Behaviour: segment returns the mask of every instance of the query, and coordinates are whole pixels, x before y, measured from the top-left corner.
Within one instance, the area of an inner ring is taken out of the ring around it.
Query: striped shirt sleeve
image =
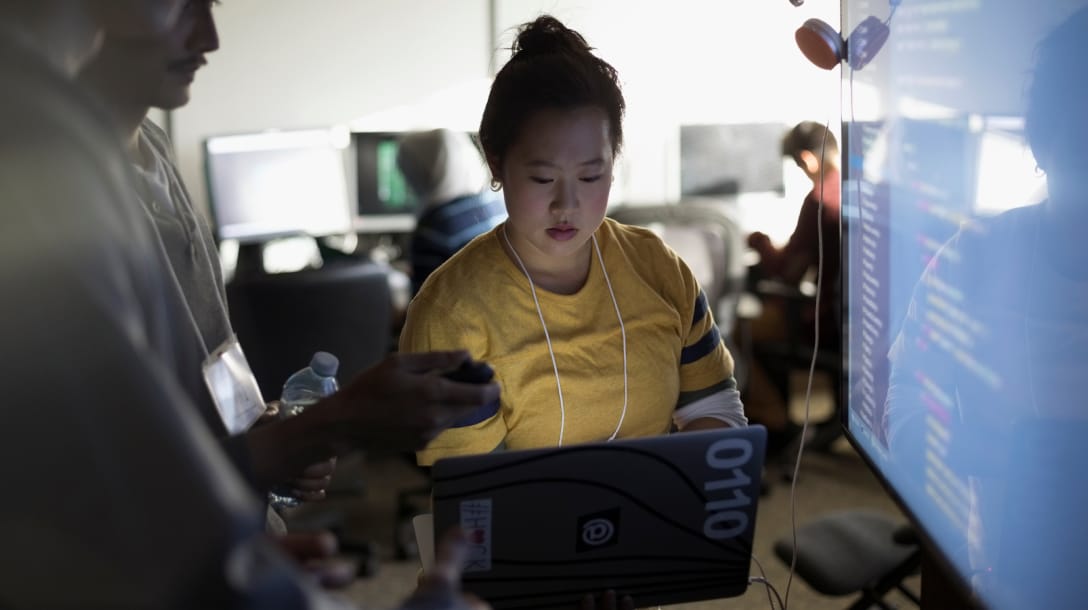
[[[680,355],[680,392],[691,392],[705,389],[730,379],[733,374],[733,359],[723,343],[721,333],[714,320],[711,307],[705,294],[692,279],[693,293],[689,301],[690,322]]]

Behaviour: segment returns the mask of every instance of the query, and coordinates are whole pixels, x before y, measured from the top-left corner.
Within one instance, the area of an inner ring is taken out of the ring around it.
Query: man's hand
[[[757,231],[748,235],[747,240],[747,246],[762,254],[773,248],[773,244],[768,235]]]
[[[469,413],[499,399],[499,385],[493,382],[484,384],[460,383],[445,378],[441,375],[456,368],[469,357],[465,351],[392,354],[377,365],[359,374],[337,393],[304,410],[301,414],[251,428],[245,435],[257,483],[265,488],[292,480],[301,491],[315,492],[324,489],[328,483],[319,471],[307,469],[336,455],[362,449],[371,454],[398,454],[423,448],[438,434]],[[312,477],[304,474],[303,479],[315,478],[301,485],[298,478],[303,471],[316,474]]]
[[[316,501],[323,500],[326,496],[326,491],[329,485],[336,466],[336,457],[311,465],[302,472],[300,476],[290,483],[294,496],[302,501]]]
[[[617,594],[612,590],[606,590],[600,597],[599,601],[592,595],[588,595],[584,596],[580,605],[580,610],[634,610],[634,603],[631,596],[626,595],[621,599],[617,599]]]
[[[464,351],[453,352],[407,353],[393,354],[378,365],[360,374],[334,396],[313,407],[309,411],[324,412],[327,424],[337,427],[348,446],[338,448],[345,451],[358,448],[374,453],[397,453],[420,449],[458,419],[500,398],[497,383],[478,384],[460,383],[443,378],[440,373],[454,369],[470,356]]]
[[[354,580],[357,570],[357,564],[351,560],[334,558],[339,548],[336,539],[329,531],[319,531],[315,532],[295,532],[276,537],[276,541],[282,550],[299,564],[308,573],[315,577],[324,589],[338,589],[347,586]]]
[[[430,573],[422,579],[419,587],[413,595],[405,601],[400,610],[490,610],[490,606],[475,596],[461,592],[461,580],[462,570],[468,550],[466,541],[460,530],[455,529],[446,533],[436,549],[436,561]]]

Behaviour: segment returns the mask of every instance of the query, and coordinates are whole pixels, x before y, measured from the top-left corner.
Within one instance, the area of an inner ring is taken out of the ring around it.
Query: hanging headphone
[[[855,29],[845,41],[836,29],[822,20],[813,18],[806,21],[795,33],[795,39],[802,53],[813,63],[823,69],[830,70],[845,60],[852,70],[860,70],[868,64],[886,42],[890,34],[890,22],[901,0],[889,0],[891,10],[887,19],[883,21],[874,16],[866,17]]]

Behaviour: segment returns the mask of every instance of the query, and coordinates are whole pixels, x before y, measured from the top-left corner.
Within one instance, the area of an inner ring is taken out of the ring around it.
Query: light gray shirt
[[[145,119],[139,129],[138,144],[146,165],[134,164],[141,201],[152,217],[184,294],[199,326],[207,347],[212,350],[227,340],[233,332],[230,325],[219,257],[210,228],[204,218],[195,211],[189,194],[178,172],[167,135],[149,119]]]
[[[185,364],[180,372],[183,384],[196,403],[202,417],[216,435],[225,436],[227,432],[203,380],[201,366],[207,353],[227,341],[234,334],[230,324],[218,253],[210,230],[204,218],[196,212],[178,171],[166,134],[148,118],[140,126],[138,144],[143,163],[134,165],[135,189],[147,215],[154,222],[152,238],[159,242],[171,265],[162,280],[166,286],[167,298],[180,308],[187,326],[181,330],[181,340],[190,341],[195,354],[193,361]]]
[[[189,330],[169,296],[161,259],[142,210],[131,196],[127,163],[119,142],[89,98],[44,60],[6,35],[0,22],[0,251],[0,388],[0,473],[9,492],[0,506],[0,606],[15,608],[303,608],[314,594],[299,573],[264,537],[262,508],[198,417],[176,374],[179,364],[195,358],[179,338]]]

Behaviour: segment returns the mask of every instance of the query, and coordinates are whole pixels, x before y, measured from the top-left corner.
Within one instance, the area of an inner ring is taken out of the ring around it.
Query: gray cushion
[[[854,510],[828,514],[797,529],[798,554],[796,568],[796,574],[815,590],[825,595],[840,596],[855,593],[872,584],[907,560],[917,547],[896,543],[892,536],[901,524],[881,513],[864,510]],[[792,536],[787,536],[775,542],[774,549],[777,556],[788,564],[792,559]]]

